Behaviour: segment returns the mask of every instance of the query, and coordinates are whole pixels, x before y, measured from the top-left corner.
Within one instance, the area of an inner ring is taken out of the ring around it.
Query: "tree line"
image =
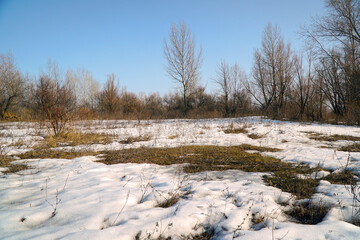
[[[303,52],[297,52],[292,49],[290,43],[285,42],[278,25],[267,24],[263,32],[261,46],[254,50],[253,65],[250,73],[246,74],[237,63],[231,64],[224,60],[220,60],[212,80],[217,86],[217,93],[210,94],[200,82],[202,55],[202,49],[196,46],[195,36],[184,22],[173,24],[163,46],[167,73],[177,86],[176,90],[163,96],[158,93],[138,94],[127,91],[126,87],[119,84],[119,79],[113,74],[109,74],[102,88],[88,70],[82,69],[75,71],[69,70],[63,75],[56,63],[49,61],[46,71],[42,73],[35,79],[21,73],[15,64],[14,57],[10,54],[0,54],[0,119],[43,119],[49,121],[55,132],[60,131],[70,119],[119,118],[125,119],[188,118],[213,117],[230,117],[260,114],[276,119],[319,121],[335,120],[360,125],[360,67],[359,63],[360,37],[360,4],[358,0],[326,0],[327,16],[313,19],[310,25],[301,29],[300,33],[307,47]]]

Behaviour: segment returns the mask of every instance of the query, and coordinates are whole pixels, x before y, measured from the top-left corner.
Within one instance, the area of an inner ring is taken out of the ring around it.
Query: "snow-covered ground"
[[[236,170],[229,170],[222,172],[205,172],[194,174],[186,174],[180,171],[180,165],[162,166],[151,164],[128,164],[105,165],[96,161],[96,157],[90,156],[71,159],[27,159],[17,161],[27,163],[32,168],[17,173],[9,174],[0,173],[0,239],[156,239],[160,236],[176,239],[188,239],[210,227],[215,231],[215,239],[360,239],[360,228],[347,222],[359,210],[353,208],[352,196],[344,186],[321,181],[313,198],[326,204],[331,204],[332,208],[322,222],[315,225],[306,225],[295,223],[283,213],[288,207],[280,203],[294,200],[290,194],[264,184],[262,180],[263,173],[248,173]],[[77,123],[76,127],[83,132],[104,133],[114,135],[116,140],[106,145],[98,144],[60,147],[56,150],[73,151],[87,150],[96,151],[143,147],[172,147],[190,145],[210,145],[227,146],[245,144],[283,149],[279,152],[263,153],[288,162],[298,163],[302,162],[314,167],[319,165],[324,168],[334,170],[341,169],[348,163],[349,153],[335,150],[339,147],[354,143],[347,141],[326,142],[309,139],[309,131],[325,135],[348,135],[360,137],[360,127],[273,121],[255,117],[237,119],[177,120],[149,121],[107,121],[89,121]],[[47,132],[34,123],[0,123],[0,153],[4,155],[15,155],[28,151],[43,139]],[[223,130],[230,126],[235,128],[245,126],[248,132],[264,136],[258,139],[251,139],[245,134],[225,134]],[[183,195],[177,203],[167,208],[156,207],[158,204],[176,194]],[[150,140],[122,145],[119,141],[131,136],[150,136]],[[350,154],[350,167],[356,171],[360,171],[360,152]],[[254,219],[263,219],[259,224]],[[56,208],[56,215],[52,214]]]

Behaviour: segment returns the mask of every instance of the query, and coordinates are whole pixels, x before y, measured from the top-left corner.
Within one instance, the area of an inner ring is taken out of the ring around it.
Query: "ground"
[[[46,124],[30,123],[0,123],[0,149],[2,164],[0,170],[0,239],[226,239],[358,239],[360,235],[359,191],[357,175],[360,169],[360,155],[356,147],[360,140],[360,128],[351,126],[275,121],[257,117],[227,119],[136,121],[86,121],[73,123],[68,134],[63,136],[52,136]],[[324,214],[309,217],[315,212]],[[346,180],[338,177],[348,174]]]

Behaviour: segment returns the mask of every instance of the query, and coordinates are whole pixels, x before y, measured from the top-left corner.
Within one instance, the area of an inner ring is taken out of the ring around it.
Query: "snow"
[[[234,170],[229,170],[222,172],[205,172],[194,174],[186,174],[181,171],[183,165],[160,166],[152,164],[128,164],[105,165],[96,161],[98,157],[88,156],[69,160],[63,159],[37,159],[17,160],[32,167],[17,173],[0,175],[0,239],[135,239],[136,235],[142,239],[155,239],[161,236],[177,239],[201,233],[208,225],[215,229],[215,239],[360,239],[360,228],[348,222],[357,209],[353,207],[351,195],[343,185],[332,184],[321,180],[313,199],[330,204],[332,208],[323,221],[315,225],[305,225],[293,222],[283,213],[288,207],[279,203],[295,201],[290,194],[264,184],[262,177],[265,173],[250,173]],[[170,120],[156,121],[104,121],[86,121],[77,123],[76,127],[81,131],[112,134],[119,140],[125,139],[130,136],[151,136],[151,140],[124,145],[117,141],[104,145],[100,144],[60,147],[56,150],[72,151],[87,150],[98,151],[142,147],[171,147],[189,145],[212,145],[227,146],[245,144],[278,148],[283,151],[264,153],[287,162],[305,163],[314,167],[319,166],[332,170],[342,169],[346,164],[349,157],[348,153],[335,150],[336,148],[352,143],[347,141],[322,142],[309,139],[306,132],[314,132],[326,135],[337,134],[360,136],[360,128],[348,126],[273,121],[257,117],[236,119]],[[0,154],[11,155],[28,151],[48,133],[35,123],[0,123]],[[246,125],[248,132],[265,136],[257,140],[249,138],[244,134],[226,134],[222,131],[231,125],[235,128]],[[167,209],[156,206],[176,193],[183,195],[177,203]],[[360,153],[351,153],[350,166],[358,172],[360,169]],[[322,171],[317,174],[303,177],[321,177],[327,175],[329,171]],[[252,217],[265,219],[257,225],[251,221]],[[24,144],[20,146],[13,144],[20,141]],[[177,136],[171,140],[168,136]],[[56,215],[52,214],[56,208]]]

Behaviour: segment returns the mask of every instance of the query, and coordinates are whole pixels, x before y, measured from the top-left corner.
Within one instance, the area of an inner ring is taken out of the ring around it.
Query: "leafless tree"
[[[227,117],[235,114],[244,109],[245,102],[248,102],[247,93],[244,88],[246,77],[245,73],[243,72],[237,64],[230,66],[224,60],[218,65],[217,76],[215,81],[218,85],[220,89],[221,93],[220,102],[223,107],[224,111],[224,116]]]
[[[232,85],[230,75],[230,69],[229,64],[222,60],[218,67],[217,74],[217,78],[216,76],[215,81],[218,85],[221,91],[220,101],[223,106],[224,110],[224,116],[227,117],[230,115],[230,100],[232,92]]]
[[[324,92],[335,114],[341,117],[347,114],[351,114],[358,112],[356,121],[360,125],[360,65],[359,61],[360,55],[360,2],[357,0],[326,0],[326,6],[328,11],[326,16],[319,18],[314,18],[309,28],[304,28],[302,33],[314,46],[317,51],[318,63],[320,71],[320,77],[324,79]]]
[[[6,55],[2,54],[0,56],[0,118],[3,119],[5,118],[7,112],[13,107],[17,105],[20,99],[24,92],[24,81],[21,75],[19,70],[15,66],[14,56],[10,53]]]
[[[147,112],[150,119],[154,118],[158,118],[163,117],[164,113],[164,107],[163,100],[160,95],[159,93],[153,93],[146,97],[145,98],[145,108]]]
[[[270,24],[268,24],[263,33],[262,42],[262,48],[255,50],[254,57],[254,63],[252,72],[253,82],[253,87],[251,91],[251,94],[260,105],[262,110],[268,113],[271,112],[272,116],[276,118],[282,115],[285,108],[287,95],[290,89],[293,77],[293,65],[294,61],[292,52],[290,48],[290,44],[285,44],[283,39],[277,26],[274,27]]]
[[[109,74],[107,78],[107,80],[102,91],[99,93],[97,97],[98,103],[100,110],[105,112],[110,115],[115,113],[115,112],[119,110],[120,106],[120,100],[119,85],[118,80],[116,83],[116,78],[115,74]]]
[[[94,110],[96,106],[96,97],[99,93],[99,83],[94,78],[91,73],[91,72],[85,69],[79,69],[75,72],[71,70],[68,70],[66,74],[66,82],[72,86],[76,93],[77,101],[79,107]]]
[[[34,94],[33,92],[34,109],[42,115],[44,119],[48,120],[53,131],[55,135],[61,134],[66,128],[67,123],[71,120],[72,114],[75,109],[76,105],[76,99],[75,94],[69,85],[59,81],[52,79],[47,75],[42,75],[39,79],[35,87]]]
[[[312,67],[312,53],[310,49],[307,53],[307,67],[304,68],[303,57],[295,54],[294,61],[294,68],[295,72],[294,76],[293,99],[299,110],[299,119],[303,119],[310,97],[314,94],[314,79]]]
[[[189,109],[189,105],[188,98],[193,95],[198,83],[200,76],[200,72],[199,72],[202,60],[202,50],[196,51],[195,46],[196,48],[195,40],[189,28],[184,24],[186,23],[182,22],[177,25],[173,24],[170,31],[169,36],[169,40],[164,42],[164,53],[167,63],[166,70],[170,77],[180,86],[180,90],[183,97],[183,101],[184,109],[183,113],[186,115]]]

